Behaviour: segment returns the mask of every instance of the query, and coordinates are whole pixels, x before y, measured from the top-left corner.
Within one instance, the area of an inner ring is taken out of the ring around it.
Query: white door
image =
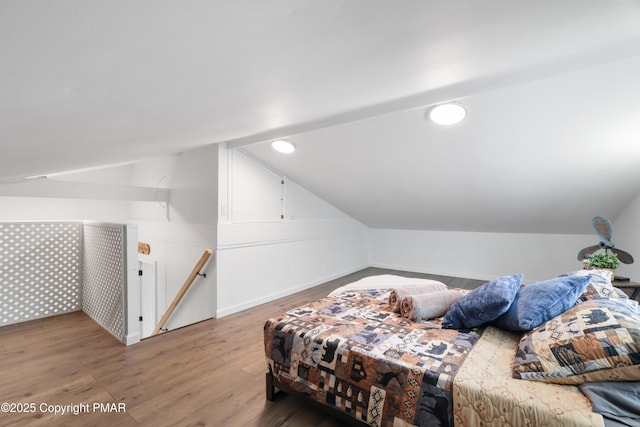
[[[139,261],[140,280],[141,324],[141,338],[150,337],[157,323],[156,306],[156,262]]]

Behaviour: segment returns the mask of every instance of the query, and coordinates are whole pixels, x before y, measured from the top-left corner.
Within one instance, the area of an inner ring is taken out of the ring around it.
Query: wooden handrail
[[[212,249],[206,249],[198,262],[172,302],[151,335],[152,336],[157,335],[164,326],[175,309],[189,288],[196,277],[202,269],[212,253]]]

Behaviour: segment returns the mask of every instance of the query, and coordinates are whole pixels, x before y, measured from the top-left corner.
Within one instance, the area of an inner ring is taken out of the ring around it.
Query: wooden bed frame
[[[345,425],[356,427],[368,427],[368,424],[355,418],[335,407],[323,404],[299,392],[294,390],[287,385],[278,381],[269,370],[265,373],[266,385],[266,400],[273,402],[280,393],[289,394],[293,396],[301,398],[315,407],[324,411],[345,423]]]

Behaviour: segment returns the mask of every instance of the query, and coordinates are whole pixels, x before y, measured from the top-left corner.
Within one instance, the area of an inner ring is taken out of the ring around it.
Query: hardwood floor
[[[0,328],[0,403],[14,404],[9,408],[25,413],[7,412],[4,404],[0,415],[0,425],[5,426],[272,426],[302,426],[339,427],[341,422],[294,396],[279,395],[274,402],[266,402],[264,376],[266,368],[262,330],[265,320],[291,308],[322,298],[338,287],[369,275],[391,274],[440,280],[452,287],[474,288],[483,281],[370,268],[364,270],[272,302],[219,319],[213,319],[147,339],[133,346],[125,347],[82,312],[73,313]],[[64,414],[53,413],[55,409],[66,410]]]

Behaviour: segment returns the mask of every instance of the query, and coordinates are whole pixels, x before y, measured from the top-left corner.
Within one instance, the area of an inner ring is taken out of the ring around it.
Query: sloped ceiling
[[[640,190],[640,111],[637,100],[640,95],[640,85],[633,85],[634,76],[640,75],[640,56],[632,59],[585,69],[458,99],[468,109],[468,118],[458,125],[443,127],[426,120],[428,109],[423,107],[315,130],[288,137],[297,147],[296,153],[285,155],[275,152],[268,143],[244,147],[246,151],[371,227],[382,228],[455,230],[504,232],[565,233],[591,232],[591,218],[598,213],[614,219]]]
[[[367,0],[333,1],[123,1],[93,2],[65,0],[53,2],[27,1],[0,3],[0,178],[9,181],[28,176],[138,160],[222,141],[248,152],[371,227],[547,233],[589,233],[591,217],[599,213],[614,219],[640,188],[640,84],[640,3],[631,1],[586,1],[582,0],[515,2],[510,0],[412,1]],[[440,128],[425,119],[426,106],[453,99],[467,106],[468,119],[454,127]],[[286,136],[299,148],[289,157],[277,156],[264,141]]]

